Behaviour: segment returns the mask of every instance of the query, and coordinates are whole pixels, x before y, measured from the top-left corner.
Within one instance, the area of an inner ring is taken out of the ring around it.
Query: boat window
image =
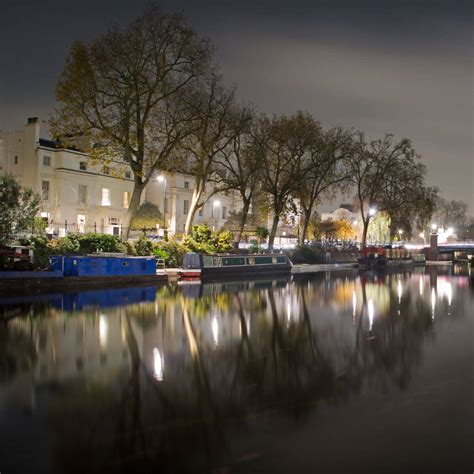
[[[284,256],[280,256],[276,257],[276,263],[278,263],[282,264],[286,263],[286,257]]]
[[[245,258],[243,257],[224,257],[226,258],[222,258],[222,266],[228,266],[245,265]]]
[[[203,267],[213,267],[217,266],[215,264],[214,257],[210,256],[207,256],[203,255],[202,258],[203,263]]]
[[[255,263],[255,257],[248,257],[247,260],[247,264],[250,265],[254,265]]]
[[[255,257],[255,260],[256,264],[272,264],[273,260],[271,256],[258,256],[260,257]]]

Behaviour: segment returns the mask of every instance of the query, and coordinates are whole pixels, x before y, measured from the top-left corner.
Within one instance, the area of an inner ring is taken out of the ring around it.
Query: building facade
[[[67,232],[99,232],[120,235],[133,189],[133,181],[131,171],[127,164],[117,161],[97,163],[92,161],[88,155],[77,150],[63,148],[59,147],[57,142],[41,138],[39,121],[34,117],[29,119],[23,130],[11,132],[0,132],[0,174],[10,173],[24,186],[35,190],[41,197],[40,215],[48,222],[48,232],[62,236]],[[193,193],[194,180],[192,176],[177,173],[160,175],[157,171],[155,179],[151,179],[142,196],[142,202],[150,202],[158,206],[164,217],[164,222],[157,222],[157,230],[165,225],[171,235],[183,232]],[[194,223],[206,223],[217,229],[223,226],[230,211],[240,208],[240,201],[233,195],[214,195],[196,215]]]

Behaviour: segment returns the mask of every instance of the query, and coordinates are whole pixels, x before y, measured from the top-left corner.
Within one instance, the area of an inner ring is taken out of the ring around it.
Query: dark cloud
[[[446,197],[466,200],[474,213],[473,102],[473,80],[472,11],[471,2],[461,1],[318,1],[206,1],[177,0],[163,2],[164,8],[171,10],[182,9],[199,32],[213,39],[217,47],[217,55],[227,83],[237,83],[240,98],[254,102],[261,110],[271,113],[289,113],[299,108],[310,111],[325,124],[340,124],[361,129],[373,138],[387,132],[412,138],[428,166],[428,182],[439,186]],[[91,39],[114,22],[124,23],[140,13],[145,2],[111,1],[58,2],[12,1],[2,7],[0,19],[0,53],[2,68],[0,79],[0,129],[20,127],[27,116],[37,115],[45,119],[54,106],[54,85],[73,39]]]

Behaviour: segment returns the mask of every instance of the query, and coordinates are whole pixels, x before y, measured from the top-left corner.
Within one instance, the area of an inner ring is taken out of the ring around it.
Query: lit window
[[[87,185],[79,184],[78,187],[78,203],[83,205],[86,204],[87,200]]]
[[[51,157],[49,156],[43,156],[43,165],[46,166],[51,166]]]
[[[184,200],[183,203],[183,214],[188,214],[189,210],[189,200]]]
[[[111,204],[110,193],[110,189],[106,188],[102,188],[102,206],[110,206]]]
[[[81,161],[79,164],[79,169],[83,171],[87,170],[87,163],[85,161]]]
[[[189,189],[189,181],[184,181],[184,187],[185,189]]]
[[[130,192],[127,191],[123,193],[123,206],[124,208],[128,208],[130,203]]]
[[[49,181],[42,181],[42,199],[45,200],[49,200],[49,197],[50,185]]]

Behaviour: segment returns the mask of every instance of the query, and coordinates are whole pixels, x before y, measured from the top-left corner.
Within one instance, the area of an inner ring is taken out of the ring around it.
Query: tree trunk
[[[140,205],[141,197],[143,190],[145,186],[140,182],[135,181],[134,187],[132,193],[128,209],[124,221],[122,228],[122,240],[128,240],[130,232],[131,223]]]
[[[250,201],[248,200],[244,200],[243,203],[242,216],[241,218],[239,232],[237,237],[236,240],[237,245],[240,243],[247,219],[250,206]]]
[[[273,249],[274,241],[276,234],[279,221],[279,215],[275,214],[273,218],[272,226],[271,231],[269,235],[268,245],[268,249],[272,250]]]
[[[312,210],[304,210],[304,219],[301,233],[300,238],[300,242],[298,244],[303,245],[306,238],[310,219],[311,214]]]
[[[184,233],[187,236],[190,232],[194,221],[195,214],[198,208],[199,202],[203,192],[203,188],[200,184],[196,184],[196,186],[194,189],[190,207],[188,211],[188,215],[187,215]]]
[[[367,234],[369,222],[369,219],[365,220],[363,220],[363,230],[361,242],[361,248],[364,248],[366,245]]]

